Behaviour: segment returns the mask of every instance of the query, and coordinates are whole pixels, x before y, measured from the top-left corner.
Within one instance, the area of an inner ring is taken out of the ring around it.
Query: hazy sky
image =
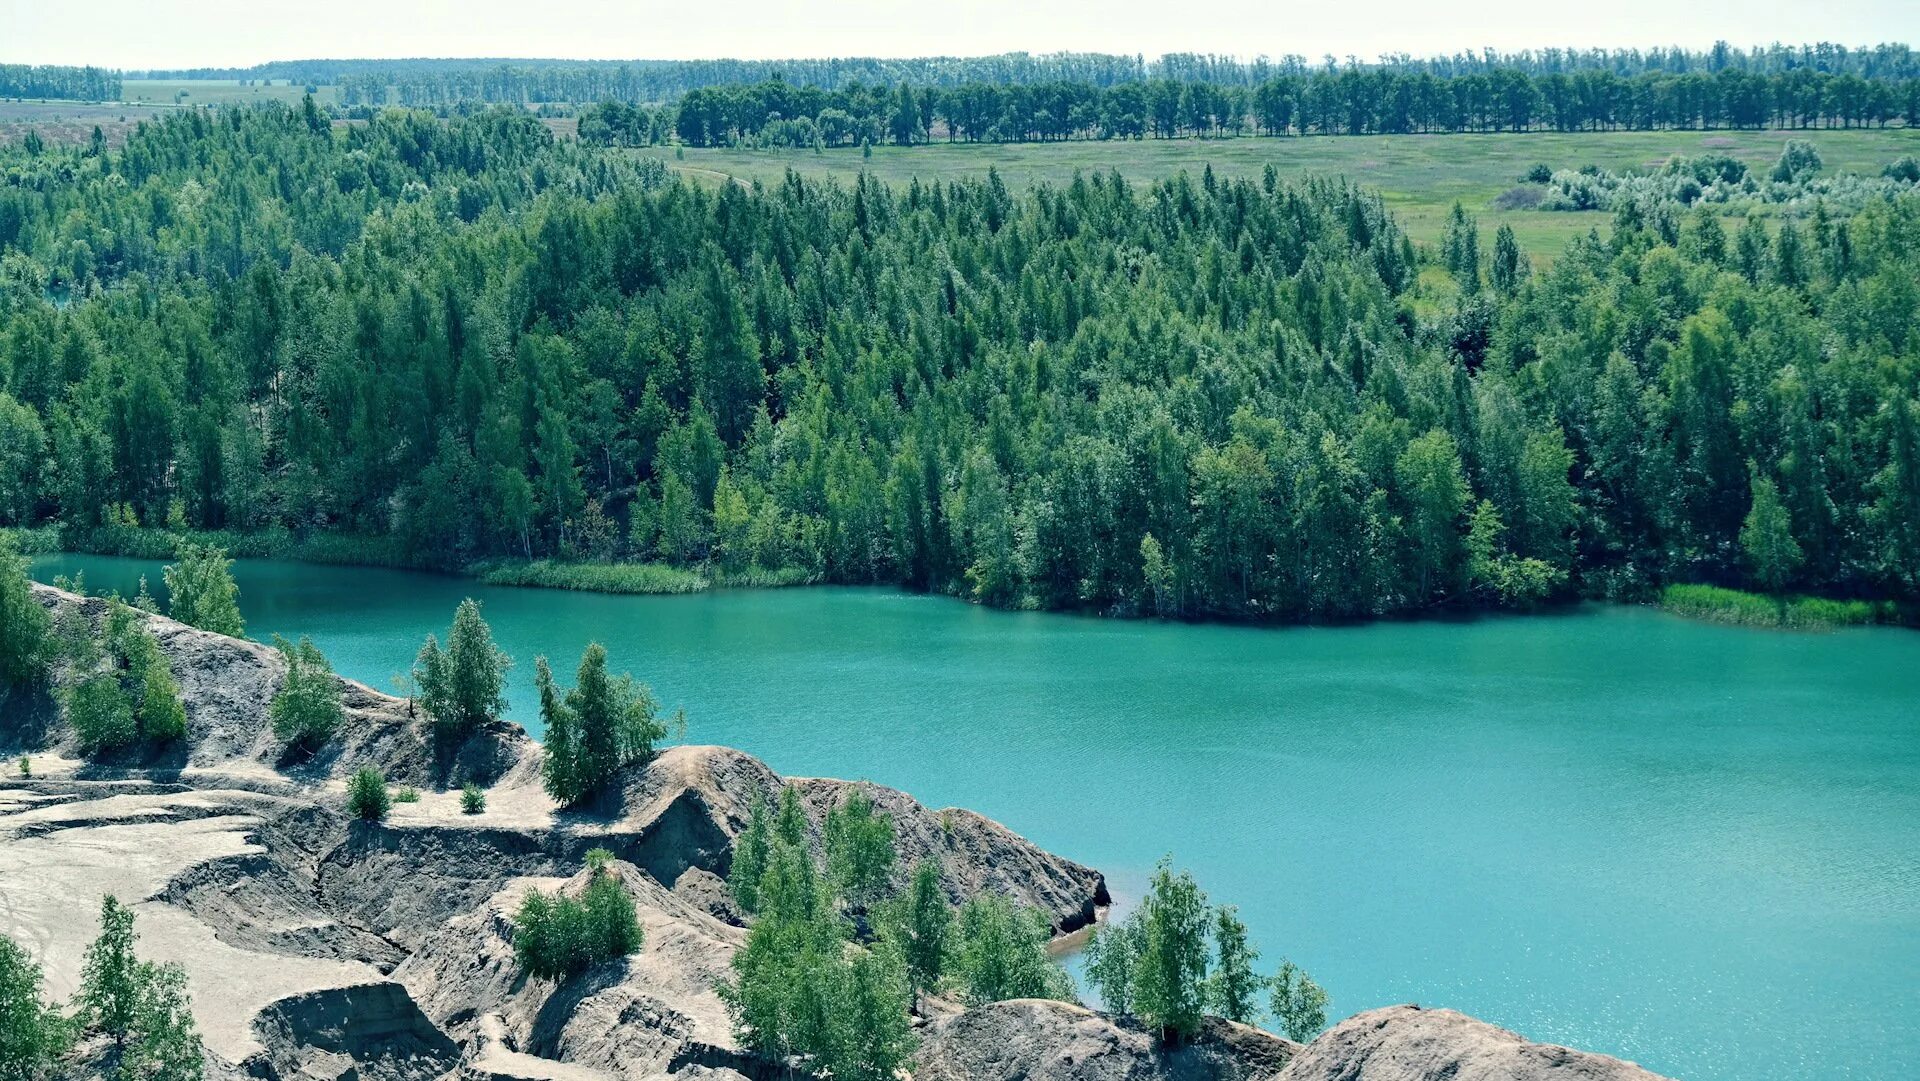
[[[1920,43],[1920,0],[1249,0],[982,0],[948,3],[907,0],[733,0],[721,3],[620,0],[0,0],[0,62],[94,63],[124,68],[248,65],[266,60],[325,57],[476,56],[620,58],[973,55],[1003,51],[1208,52],[1238,55],[1373,56],[1402,51],[1423,55],[1484,47],[1706,45],[1721,37],[1738,45],[1771,42]]]

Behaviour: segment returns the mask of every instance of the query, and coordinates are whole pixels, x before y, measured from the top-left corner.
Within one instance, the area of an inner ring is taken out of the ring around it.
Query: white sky
[[[1920,0],[1170,0],[731,0],[725,3],[688,3],[683,0],[0,0],[0,62],[87,63],[130,69],[248,65],[274,59],[427,56],[646,58],[975,55],[1015,50],[1143,53],[1150,58],[1169,51],[1374,58],[1385,51],[1430,55],[1484,47],[1707,45],[1720,37],[1738,45],[1831,41],[1851,45],[1895,41],[1920,44]]]

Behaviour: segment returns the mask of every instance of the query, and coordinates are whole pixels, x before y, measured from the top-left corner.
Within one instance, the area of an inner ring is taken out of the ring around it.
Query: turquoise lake
[[[1329,988],[1331,1017],[1398,1001],[1457,1008],[1539,1039],[1615,1054],[1688,1081],[1904,1078],[1920,1071],[1920,633],[1883,629],[1790,635],[1689,622],[1646,609],[1589,606],[1554,615],[1287,629],[1133,622],[985,610],[948,599],[873,589],[818,588],[643,598],[485,587],[468,579],[246,560],[235,566],[250,636],[310,635],[342,673],[387,690],[429,631],[442,635],[460,598],[477,596],[501,646],[514,656],[510,716],[537,727],[532,659],[545,653],[565,682],[590,639],[690,718],[690,741],[740,746],[785,773],[855,777],[904,788],[929,804],[974,807],[1050,849],[1104,870],[1124,904],[1164,854],[1193,872],[1215,901],[1238,904],[1270,967],[1288,955]],[[35,561],[37,578],[84,570],[89,590],[133,593],[141,573],[160,583],[158,563],[63,555]]]

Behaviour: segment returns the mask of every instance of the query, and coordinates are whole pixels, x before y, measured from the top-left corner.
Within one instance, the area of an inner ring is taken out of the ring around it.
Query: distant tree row
[[[948,88],[976,82],[1005,86],[1071,81],[1103,88],[1155,79],[1251,89],[1274,77],[1368,71],[1453,77],[1510,69],[1527,75],[1605,73],[1624,78],[1653,73],[1678,75],[1735,72],[1767,75],[1802,72],[1896,80],[1920,76],[1920,55],[1903,43],[1854,48],[1828,43],[1740,49],[1721,42],[1708,49],[1548,49],[1505,52],[1490,50],[1429,58],[1398,54],[1371,59],[1326,57],[1316,61],[1297,55],[1247,60],[1214,54],[1171,53],[1150,61],[1140,56],[1091,53],[1005,54],[978,57],[864,58],[663,61],[441,60],[324,60],[272,63],[249,69],[209,69],[148,73],[157,78],[281,78],[296,83],[339,83],[344,104],[428,106],[475,102],[522,104],[616,100],[628,103],[662,103],[698,88],[743,85],[775,80],[798,86],[840,89],[861,85],[890,88],[903,84]]]
[[[652,109],[612,102],[583,111],[580,138],[601,144],[637,145],[674,136],[691,145],[844,145],[868,142],[920,143],[938,139],[993,142],[1307,134],[1882,126],[1894,120],[1920,124],[1920,80],[1870,79],[1805,71],[1767,75],[1728,70],[1713,74],[1619,76],[1603,71],[1530,75],[1512,68],[1456,76],[1352,69],[1336,73],[1281,75],[1247,87],[1159,79],[1104,87],[1084,81],[1005,86],[981,81],[953,87],[854,87],[832,90],[781,83],[694,88],[673,105]]]
[[[92,67],[0,64],[0,98],[42,98],[93,101],[116,101],[122,97],[122,80],[119,73],[108,69]]]

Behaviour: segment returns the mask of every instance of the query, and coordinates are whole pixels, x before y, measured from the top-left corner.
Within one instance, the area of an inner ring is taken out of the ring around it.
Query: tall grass
[[[530,562],[499,563],[477,566],[474,571],[483,582],[495,585],[549,588],[621,594],[682,594],[704,591],[710,587],[710,580],[692,571],[653,563],[567,563],[539,560]]]
[[[1687,617],[1744,626],[1815,630],[1856,625],[1903,622],[1907,614],[1890,601],[1843,600],[1799,595],[1775,597],[1710,585],[1678,584],[1666,587],[1660,595],[1660,607]]]

